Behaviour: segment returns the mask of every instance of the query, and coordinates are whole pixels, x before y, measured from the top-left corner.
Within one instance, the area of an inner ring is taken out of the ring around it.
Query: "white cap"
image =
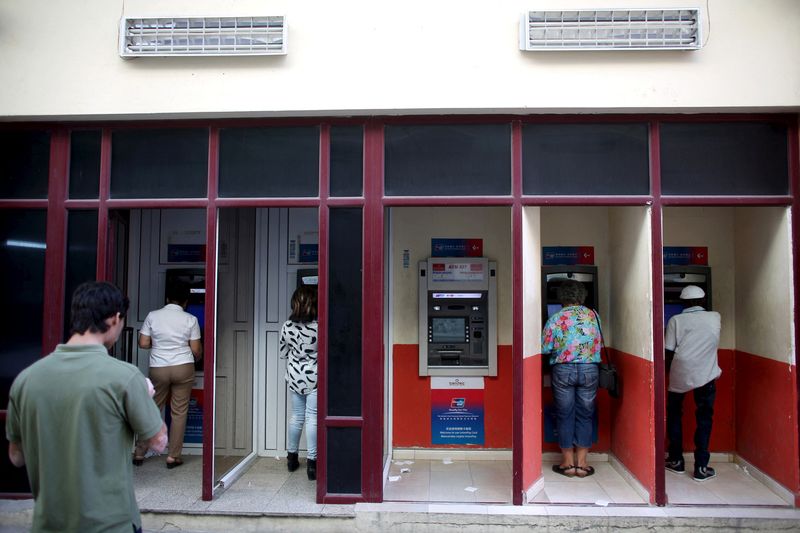
[[[684,287],[680,294],[680,299],[684,300],[697,299],[703,298],[705,296],[705,292],[700,287],[693,285],[689,285]]]

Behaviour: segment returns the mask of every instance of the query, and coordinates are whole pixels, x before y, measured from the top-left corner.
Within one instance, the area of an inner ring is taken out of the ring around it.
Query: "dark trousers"
[[[709,445],[712,428],[713,409],[716,393],[715,380],[712,381],[698,388],[693,390],[696,408],[695,412],[696,426],[694,437],[695,451],[694,449],[695,467],[707,467],[710,458]],[[682,415],[684,397],[686,393],[668,392],[667,405],[667,431],[669,443],[668,451],[670,460],[676,460],[682,458],[683,454]]]

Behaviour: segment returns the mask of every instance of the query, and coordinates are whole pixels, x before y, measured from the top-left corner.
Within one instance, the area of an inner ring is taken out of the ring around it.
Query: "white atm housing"
[[[428,258],[418,264],[419,288],[419,375],[424,376],[497,376],[497,341],[496,314],[497,304],[496,281],[496,262],[483,258]]]

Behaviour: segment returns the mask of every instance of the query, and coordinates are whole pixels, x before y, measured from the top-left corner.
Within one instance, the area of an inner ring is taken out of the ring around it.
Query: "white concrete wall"
[[[436,207],[393,207],[391,216],[393,241],[391,242],[394,280],[389,290],[393,290],[392,323],[394,344],[418,344],[418,289],[417,266],[419,261],[431,256],[431,238],[483,238],[483,255],[497,262],[498,318],[498,344],[510,345],[512,341],[511,298],[511,209],[503,207],[454,207],[450,208]],[[403,264],[403,251],[408,249],[409,265],[406,269]]]
[[[736,291],[735,276],[737,269],[735,263],[734,208],[718,207],[688,207],[684,208],[670,207],[664,209],[663,224],[663,246],[708,246],[708,260],[712,276],[712,308],[721,313],[722,325],[720,348],[733,349],[737,347],[737,327],[742,325],[735,314],[736,302]]]
[[[541,308],[542,289],[541,282],[541,265],[542,261],[540,228],[541,220],[541,207],[524,207],[522,211],[522,238],[523,268],[523,357],[529,357],[541,353],[541,331],[543,327]]]
[[[610,302],[610,307],[607,321],[613,334],[613,348],[652,361],[653,357],[652,296],[652,250],[650,224],[650,209],[641,207],[617,207],[609,209]]]
[[[735,214],[736,241],[735,274],[736,298],[736,349],[783,362],[794,363],[793,327],[794,309],[792,282],[791,221],[788,208],[737,208]]]
[[[0,119],[51,118],[125,118],[423,113],[557,112],[800,109],[800,3],[795,0],[614,0],[511,0],[492,4],[476,0],[381,2],[308,0],[303,2],[246,0],[29,0],[0,2],[0,73]],[[688,4],[708,9],[703,24],[706,41],[702,50],[690,52],[665,51],[563,52],[534,53],[519,51],[519,19],[529,9],[684,7]],[[288,56],[247,58],[142,58],[123,61],[118,54],[118,29],[121,16],[284,14],[288,23]]]

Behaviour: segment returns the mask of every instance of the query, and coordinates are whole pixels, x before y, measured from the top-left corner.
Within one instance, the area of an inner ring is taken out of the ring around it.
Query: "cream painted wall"
[[[722,207],[689,207],[684,208],[670,207],[664,209],[663,224],[663,246],[708,246],[708,259],[712,274],[712,305],[714,310],[721,313],[722,325],[720,348],[733,349],[737,347],[737,325],[741,326],[735,315],[736,300],[735,293],[734,208]]]
[[[391,244],[393,268],[392,293],[393,297],[392,314],[393,342],[397,344],[418,344],[418,289],[417,264],[431,255],[431,238],[483,238],[483,255],[497,262],[498,318],[498,344],[510,345],[512,341],[511,258],[511,209],[504,207],[396,207],[391,210],[392,238]],[[403,266],[403,251],[408,249],[409,261],[408,269]]]
[[[522,242],[523,264],[523,314],[524,318],[523,329],[523,358],[532,356],[541,353],[541,337],[540,333],[543,327],[541,312],[541,264],[542,260],[540,227],[541,223],[541,209],[537,207],[523,207],[522,212]]]
[[[609,209],[610,307],[608,315],[613,337],[613,348],[652,361],[653,357],[652,296],[652,249],[650,227],[650,208],[634,207],[617,207]]]
[[[0,1],[0,72],[0,119],[125,118],[443,113],[546,112],[776,110],[800,110],[800,3],[795,0],[693,0],[614,0],[613,7],[682,7],[692,4],[709,9],[703,22],[706,44],[700,51],[530,52],[519,51],[519,18],[528,9],[608,8],[605,0],[511,0],[490,5],[479,0],[382,2],[310,0],[303,2],[248,0],[83,0]],[[288,25],[288,55],[250,58],[141,58],[123,61],[118,54],[118,30],[120,17],[166,15],[244,15],[248,14],[285,14]]]
[[[735,264],[736,308],[736,349],[783,362],[794,363],[793,326],[793,314],[794,306],[792,284],[791,225],[789,208],[737,208],[735,214],[736,244]]]
[[[608,250],[609,246],[609,232],[608,207],[543,207],[541,211],[541,246],[594,246],[595,263],[598,268],[599,284],[598,282],[599,313],[604,323],[610,326],[609,307],[610,269]],[[609,346],[613,346],[613,328],[607,327],[604,331],[605,339]]]

